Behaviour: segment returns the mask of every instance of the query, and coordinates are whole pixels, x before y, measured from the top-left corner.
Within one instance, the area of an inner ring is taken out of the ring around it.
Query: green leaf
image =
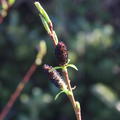
[[[34,3],[36,7],[40,13],[44,18],[45,20],[48,24],[52,23],[48,15],[39,2],[34,2]]]
[[[57,46],[58,42],[58,38],[55,31],[53,31],[54,36],[56,44]]]
[[[67,64],[71,61],[69,58]]]
[[[40,17],[44,26],[44,27],[48,33],[49,34],[50,33],[50,29],[48,24],[44,18],[40,13],[39,15]]]
[[[61,91],[55,96],[55,100],[57,100],[58,97],[63,93],[65,92],[63,90]]]
[[[71,67],[78,71],[78,68],[73,64],[68,64],[67,67]]]
[[[67,95],[72,95],[71,91],[70,91],[66,88],[64,89],[63,89],[55,96],[55,100],[63,93],[65,93]]]

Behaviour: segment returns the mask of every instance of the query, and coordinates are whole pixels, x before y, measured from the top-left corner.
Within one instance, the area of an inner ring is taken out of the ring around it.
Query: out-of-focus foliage
[[[41,3],[44,7],[48,13],[54,24],[55,30],[58,35],[59,39],[64,41],[68,44],[71,61],[73,63],[78,67],[79,71],[77,72],[69,68],[69,74],[72,81],[72,86],[76,85],[78,87],[74,91],[76,98],[80,101],[81,105],[82,113],[83,120],[120,120],[120,51],[120,17],[119,10],[120,12],[119,0],[111,1],[113,0],[51,0],[49,1],[41,0]],[[36,52],[35,48],[39,43],[40,40],[46,40],[48,48],[47,54],[44,59],[43,63],[47,63],[51,65],[56,66],[56,60],[54,54],[54,49],[51,42],[44,29],[40,19],[37,13],[31,0],[16,0],[16,4],[9,11],[8,15],[0,26],[0,111],[4,106],[29,67],[35,59]],[[75,118],[74,112],[68,100],[65,95],[59,97],[58,101],[54,101],[54,97],[58,92],[57,88],[52,85],[43,71],[41,66],[40,66],[25,88],[21,95],[6,118],[6,120],[70,120],[74,120]]]

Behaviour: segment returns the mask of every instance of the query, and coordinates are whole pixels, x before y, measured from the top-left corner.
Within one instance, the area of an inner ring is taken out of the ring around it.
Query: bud
[[[62,42],[58,42],[57,46],[56,44],[55,53],[56,57],[58,61],[59,65],[65,65],[68,61],[68,51],[66,45]]]
[[[35,60],[36,65],[41,65],[42,63],[43,58],[45,55],[47,51],[47,49],[46,42],[43,40],[41,40],[37,49],[38,49],[38,53]]]
[[[53,67],[45,64],[43,67],[43,68],[47,74],[48,74],[49,78],[56,87],[62,89],[66,89],[67,87],[65,83],[58,72],[56,70],[52,70],[53,68]]]

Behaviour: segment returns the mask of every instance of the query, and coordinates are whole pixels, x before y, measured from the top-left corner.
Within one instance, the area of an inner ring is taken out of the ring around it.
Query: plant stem
[[[77,120],[81,120],[81,116],[80,105],[78,107],[79,102],[77,101],[75,101],[75,100],[72,89],[70,82],[70,81],[67,69],[66,68],[63,72],[63,73],[65,77],[66,83],[68,87],[68,90],[73,94],[68,95],[68,97],[74,109],[76,116]],[[51,23],[49,23],[50,28],[50,32],[49,35],[52,41],[53,41],[54,46],[55,48],[57,44],[56,41],[55,36],[53,28],[53,24]]]
[[[66,68],[63,72],[63,73],[65,77],[66,83],[70,92],[73,94],[69,95],[68,96],[68,97],[74,109],[76,116],[77,120],[82,120],[81,117],[81,113],[80,108],[78,108],[76,103],[78,102],[76,101],[75,100],[72,89],[70,82],[70,81],[67,69]],[[53,25],[52,24],[49,26],[52,26],[50,30],[51,30],[51,33],[49,35],[52,41],[53,41],[54,47],[56,47],[56,45],[57,45],[55,41],[55,37],[53,33]]]
[[[52,41],[53,41],[54,47],[56,47],[57,43],[56,44],[55,36],[53,30],[54,32],[53,28],[53,24],[51,23],[49,23],[50,28],[50,32],[49,35]]]
[[[74,109],[76,116],[77,120],[81,120],[81,115],[80,111],[81,113],[80,108],[77,107],[75,99],[73,93],[72,88],[71,86],[69,77],[67,69],[66,68],[63,72],[63,73],[65,77],[66,83],[68,86],[69,91],[73,94],[67,95],[69,96],[68,97]]]
[[[0,14],[0,25],[3,21],[3,18]]]
[[[50,37],[53,42],[54,46],[56,46],[55,38],[53,33],[48,35],[50,36]]]
[[[37,65],[36,64],[32,64],[28,71],[25,75],[23,79],[18,85],[15,91],[11,96],[8,102],[4,108],[3,109],[0,115],[0,120],[4,120],[5,117],[8,113],[12,107],[16,100],[19,96],[25,86],[30,79],[33,74],[35,71],[37,67]]]

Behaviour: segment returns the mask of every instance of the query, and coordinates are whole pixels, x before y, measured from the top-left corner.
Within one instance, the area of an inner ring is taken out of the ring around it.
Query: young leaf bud
[[[49,78],[51,81],[57,88],[60,88],[60,89],[66,89],[67,87],[64,81],[63,81],[63,79],[61,78],[60,74],[56,70],[52,70],[53,68],[52,66],[47,65],[46,64],[43,66],[43,68],[45,71],[48,74]],[[52,71],[51,71],[52,70]]]
[[[56,44],[55,53],[56,57],[58,61],[59,65],[65,65],[68,61],[68,51],[66,45],[61,41],[62,42],[58,42],[57,46]]]
[[[35,61],[36,65],[41,65],[42,63],[43,58],[45,55],[47,51],[47,49],[46,42],[43,40],[41,40],[38,47],[37,46],[38,51],[38,55],[37,53]]]

